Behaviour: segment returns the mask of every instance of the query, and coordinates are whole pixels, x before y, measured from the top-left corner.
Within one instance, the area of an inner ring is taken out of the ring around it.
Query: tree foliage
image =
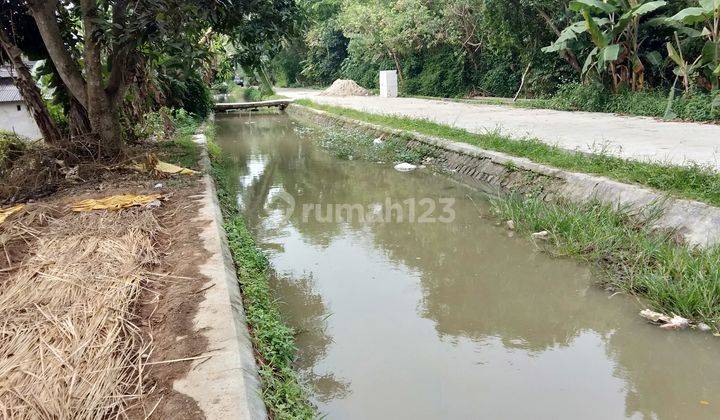
[[[207,114],[211,105],[208,86],[226,62],[225,44],[232,44],[236,61],[248,66],[257,66],[267,61],[281,48],[278,39],[292,32],[297,20],[297,9],[294,0],[195,0],[2,0],[4,6],[0,24],[26,56],[47,59],[42,73],[56,93],[53,99],[63,104],[67,118],[73,122],[67,135],[75,138],[96,156],[116,157],[122,153],[123,143],[132,132],[130,126],[147,112],[165,105],[185,108],[201,117]]]
[[[550,96],[560,87],[573,82],[583,82],[613,92],[671,88],[676,75],[687,73],[686,84],[707,92],[718,89],[716,73],[720,64],[717,0],[582,0],[321,0],[302,3],[306,14],[301,34],[292,52],[298,57],[291,61],[286,50],[284,60],[302,66],[299,76],[288,83],[327,84],[338,78],[351,78],[369,87],[376,87],[378,69],[395,69],[399,71],[402,90],[407,93],[448,96],[474,94],[512,96],[519,86],[521,77],[527,74],[523,90],[526,97]]]

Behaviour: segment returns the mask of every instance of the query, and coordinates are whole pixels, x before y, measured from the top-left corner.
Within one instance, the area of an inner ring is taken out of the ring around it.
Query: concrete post
[[[394,98],[398,96],[398,91],[397,70],[391,70],[389,71],[380,71],[379,75],[380,95],[381,97],[390,98]]]

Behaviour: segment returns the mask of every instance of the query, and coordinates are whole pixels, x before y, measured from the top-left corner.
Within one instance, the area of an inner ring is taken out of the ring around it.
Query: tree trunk
[[[21,52],[17,46],[12,42],[5,32],[3,28],[0,28],[0,45],[9,58],[16,73],[16,77],[12,78],[31,114],[42,134],[45,142],[49,144],[58,146],[66,144],[66,140],[62,135],[55,122],[50,115],[46,105],[43,100],[41,92],[27,67],[22,61]]]
[[[92,133],[92,128],[85,109],[75,98],[71,96],[70,101],[68,120],[69,130],[71,136],[83,136]]]
[[[67,50],[55,15],[55,11],[59,0],[33,0],[28,2],[30,11],[35,21],[48,53],[54,64],[63,82],[67,87],[71,94],[85,107],[87,100],[85,88],[85,82],[79,69]]]
[[[399,59],[398,59],[397,55],[394,51],[390,50],[390,54],[394,61],[398,75],[398,79],[400,84],[403,84],[403,78],[402,71]]]
[[[98,33],[95,22],[98,18],[96,5],[94,0],[81,0],[81,7],[83,12],[85,73],[87,94],[87,107],[88,117],[94,133],[98,138],[98,156],[114,158],[122,152],[122,144],[120,134],[120,126],[117,113],[111,97],[107,93],[103,85],[103,75],[101,57],[101,47],[97,41]]]

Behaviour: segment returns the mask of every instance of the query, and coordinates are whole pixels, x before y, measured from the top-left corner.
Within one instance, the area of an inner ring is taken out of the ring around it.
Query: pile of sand
[[[338,79],[326,90],[319,94],[321,96],[370,96],[371,92],[357,84],[355,81],[347,79]]]

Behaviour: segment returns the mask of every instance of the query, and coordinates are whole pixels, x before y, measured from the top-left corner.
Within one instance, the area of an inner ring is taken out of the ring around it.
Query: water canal
[[[549,419],[673,419],[720,418],[720,345],[713,335],[690,332],[665,332],[638,318],[639,303],[624,295],[612,296],[595,285],[597,275],[588,267],[569,260],[554,259],[539,251],[526,237],[514,237],[490,217],[485,196],[444,177],[424,170],[401,174],[387,164],[336,159],[296,132],[296,124],[284,115],[217,116],[217,140],[235,164],[239,203],[260,245],[266,251],[277,274],[273,287],[286,320],[297,330],[299,371],[321,413],[332,419],[542,418]],[[328,213],[328,204],[359,204],[364,209],[342,219]],[[402,222],[385,218],[387,206],[405,203]],[[446,221],[446,204],[454,200],[452,222]],[[422,224],[418,217],[433,205],[437,207]],[[415,222],[410,222],[409,203],[416,204]],[[294,212],[287,217],[288,196],[294,200]]]

